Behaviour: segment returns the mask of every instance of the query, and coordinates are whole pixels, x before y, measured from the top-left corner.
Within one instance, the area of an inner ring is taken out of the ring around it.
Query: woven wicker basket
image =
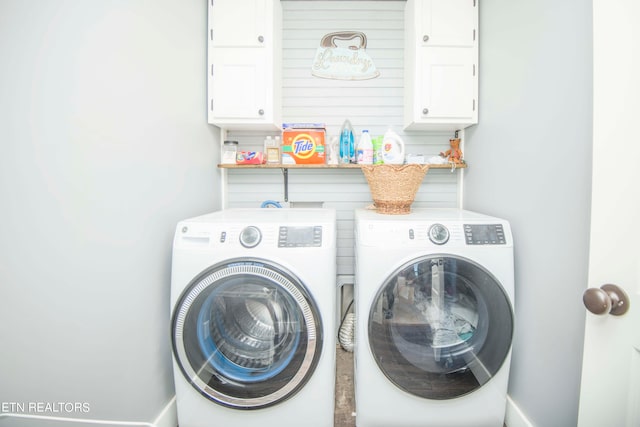
[[[391,165],[384,164],[380,165],[366,165],[361,168],[368,182],[377,213],[388,214],[394,215],[410,213],[412,203],[425,175],[429,169],[429,165],[418,164],[396,165]]]

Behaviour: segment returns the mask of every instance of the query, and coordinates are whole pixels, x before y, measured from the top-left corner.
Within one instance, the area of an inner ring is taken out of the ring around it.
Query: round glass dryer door
[[[467,259],[445,255],[420,258],[405,265],[392,274],[377,293],[370,311],[368,333],[371,351],[379,367],[391,382],[404,391],[423,398],[441,400],[455,398],[471,392],[485,384],[501,367],[510,350],[514,323],[512,306],[501,285],[496,278],[482,267]]]
[[[265,262],[246,260],[231,261],[212,267],[193,280],[183,293],[174,310],[172,326],[173,349],[178,363],[185,377],[204,396],[221,405],[241,409],[256,409],[272,405],[295,394],[307,381],[315,369],[322,347],[322,326],[315,304],[301,282],[285,270]]]

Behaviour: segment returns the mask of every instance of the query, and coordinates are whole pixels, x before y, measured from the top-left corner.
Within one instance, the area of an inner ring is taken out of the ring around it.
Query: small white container
[[[281,162],[280,136],[276,136],[273,140],[270,136],[267,136],[264,143],[264,154],[267,164],[277,164]]]
[[[238,141],[225,140],[223,144],[222,155],[222,164],[236,164],[236,160],[238,145]]]

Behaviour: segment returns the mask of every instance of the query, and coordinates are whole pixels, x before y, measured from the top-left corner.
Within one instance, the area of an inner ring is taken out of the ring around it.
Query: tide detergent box
[[[325,151],[325,129],[320,127],[314,128],[300,128],[293,124],[286,124],[283,126],[282,149],[282,164],[324,164],[326,156]]]

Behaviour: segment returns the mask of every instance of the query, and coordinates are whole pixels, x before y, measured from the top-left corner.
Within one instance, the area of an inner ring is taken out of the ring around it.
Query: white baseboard
[[[177,414],[176,397],[174,396],[172,398],[161,412],[156,418],[153,423],[154,427],[177,427]]]
[[[0,427],[177,427],[177,419],[176,400],[174,396],[162,410],[153,422],[121,421],[116,421],[93,419],[86,419],[67,417],[48,416],[31,414],[15,413],[0,413]]]
[[[508,395],[507,397],[507,403],[505,421],[505,425],[508,427],[534,427],[532,423],[528,420],[522,411]]]

